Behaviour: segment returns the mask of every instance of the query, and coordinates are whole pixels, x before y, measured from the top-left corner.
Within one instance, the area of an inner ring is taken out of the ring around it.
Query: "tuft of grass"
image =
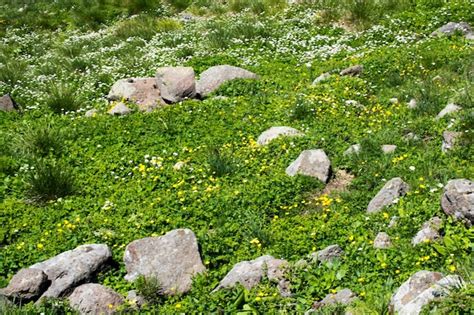
[[[299,96],[296,101],[290,113],[290,118],[293,120],[303,120],[309,117],[315,113],[315,110],[312,104],[302,96]]]
[[[26,194],[31,201],[40,203],[70,195],[74,193],[76,189],[75,186],[75,181],[73,171],[67,166],[54,160],[42,159],[38,159],[33,162],[33,169],[27,172],[26,177],[27,190]]]
[[[446,98],[441,94],[439,86],[433,80],[425,79],[421,83],[417,85],[414,95],[417,102],[417,106],[416,111],[419,113],[423,113],[433,115],[438,113],[446,104]]]
[[[162,293],[163,293],[161,285],[159,281],[156,277],[149,277],[139,276],[134,283],[136,289],[139,295],[143,297],[147,303],[155,304],[159,304],[162,299]]]
[[[39,157],[40,158],[45,157],[51,154],[57,156],[61,154],[63,148],[64,140],[63,134],[59,129],[54,127],[48,122],[39,122],[37,123],[27,124],[23,131],[19,135],[14,142],[14,151],[21,156]]]
[[[145,15],[126,20],[118,24],[115,30],[115,35],[120,38],[125,39],[132,37],[138,37],[147,40],[151,39],[154,35],[158,33],[169,32],[177,30],[181,28],[181,24],[177,21],[173,19],[166,18],[158,19],[157,18]]]
[[[22,61],[4,55],[0,55],[0,80],[11,86],[15,86],[17,83],[21,81],[24,76],[24,72],[26,71],[26,63]]]
[[[72,111],[76,111],[80,106],[80,101],[77,95],[74,87],[70,85],[55,85],[50,89],[50,93],[48,97],[45,102],[47,107],[55,113],[62,113]]]
[[[217,177],[221,177],[225,175],[229,174],[235,171],[236,167],[234,160],[229,154],[223,153],[221,149],[217,148],[212,148],[208,157],[208,163],[210,167],[210,173]]]

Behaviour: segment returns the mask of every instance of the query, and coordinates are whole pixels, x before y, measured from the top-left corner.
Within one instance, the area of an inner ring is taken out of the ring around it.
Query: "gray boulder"
[[[468,226],[472,226],[474,223],[474,182],[466,179],[456,179],[454,180],[450,180],[444,188],[444,192],[441,199],[441,206],[445,213],[457,219],[465,222]]]
[[[437,297],[447,295],[451,287],[458,287],[463,283],[461,278],[457,276],[451,276],[443,277],[442,273],[426,271],[423,270],[416,273],[403,283],[393,296],[392,296],[389,307],[391,312],[400,315],[415,315],[420,313],[422,308]]]
[[[26,303],[30,301],[35,300],[40,297],[47,288],[50,283],[47,276],[43,271],[38,269],[29,268],[27,269],[22,269],[16,274],[13,277],[6,288],[0,289],[0,294],[15,302]]]
[[[196,95],[196,89],[195,74],[193,69],[189,67],[164,67],[158,69],[156,74],[157,84],[159,90],[164,101],[168,103],[176,103],[188,98],[194,98]]]
[[[454,148],[458,138],[462,136],[462,133],[460,132],[448,131],[444,131],[443,134],[443,140],[441,150],[442,148],[442,152],[446,152]]]
[[[382,145],[381,149],[384,154],[390,154],[394,152],[397,148],[397,146],[395,145]]]
[[[440,111],[436,117],[437,121],[438,120],[442,118],[447,115],[457,112],[462,109],[460,106],[456,105],[451,103],[452,104],[448,104],[444,109]]]
[[[10,95],[7,94],[0,97],[0,111],[8,112],[12,111],[16,111],[16,105]]]
[[[464,22],[450,22],[446,24],[439,28],[430,35],[434,36],[438,36],[443,35],[449,36],[453,35],[457,32],[459,32],[466,36],[471,35],[473,33],[472,29],[468,23]]]
[[[191,288],[193,275],[194,276],[205,271],[205,267],[202,263],[195,234],[190,229],[178,229],[169,232],[160,237],[149,237],[134,241],[126,246],[124,256],[124,260],[127,274],[124,278],[128,281],[134,281],[141,275],[145,277],[152,277],[157,279],[165,296],[188,292]]]
[[[275,127],[272,127],[263,132],[258,138],[257,140],[257,144],[262,145],[266,145],[271,142],[271,141],[280,137],[282,137],[303,136],[304,134],[297,130],[293,128],[284,126],[279,126]]]
[[[107,97],[109,100],[116,101],[128,101],[136,103],[140,109],[140,110],[149,112],[156,108],[164,105],[160,92],[158,88],[156,78],[130,78],[126,79],[118,80],[112,87]]]
[[[71,307],[77,311],[82,315],[89,314],[114,314],[117,308],[124,303],[123,297],[111,289],[99,284],[90,283],[88,284],[84,284],[76,288],[75,289],[68,299]]]
[[[344,254],[344,252],[340,246],[336,244],[325,247],[324,249],[311,254],[313,261],[317,261],[325,263],[328,262],[341,258]]]
[[[361,65],[356,65],[347,68],[341,71],[340,74],[342,76],[355,76],[360,75],[363,71],[363,66]]]
[[[312,309],[315,310],[329,305],[340,304],[347,305],[356,300],[357,298],[355,294],[349,289],[346,288],[339,291],[335,294],[329,294],[322,300],[313,304]]]
[[[123,103],[121,102],[113,106],[108,112],[108,114],[115,116],[122,116],[130,114],[133,111]]]
[[[387,233],[383,232],[379,232],[376,237],[373,244],[374,248],[381,249],[386,249],[392,247],[391,239],[390,238]]]
[[[442,224],[442,220],[438,217],[433,217],[428,221],[424,223],[421,229],[415,236],[412,240],[413,247],[421,243],[431,242],[436,241],[441,238],[439,231],[441,228]]]
[[[212,67],[201,73],[199,81],[197,83],[196,88],[198,97],[202,98],[206,96],[219,88],[223,84],[226,82],[237,79],[258,79],[258,76],[256,74],[244,69],[238,67],[227,65],[221,65]]]
[[[219,289],[235,287],[235,285],[240,284],[248,290],[252,289],[254,286],[258,285],[265,275],[270,281],[278,282],[278,286],[282,295],[289,295],[288,284],[284,277],[285,268],[289,265],[286,260],[277,259],[268,255],[266,255],[250,261],[243,261],[236,264],[231,270],[220,282],[214,291],[221,290]]]
[[[309,176],[316,178],[325,183],[328,181],[329,176],[331,167],[331,163],[329,159],[324,151],[320,149],[313,150],[306,150],[301,153],[297,159],[290,164],[286,170],[286,174],[290,176],[295,176],[298,174]]]
[[[367,209],[367,213],[375,213],[381,210],[385,207],[390,205],[396,201],[400,197],[405,195],[409,190],[409,185],[402,180],[402,179],[397,177],[389,180],[377,194],[370,202]]]
[[[67,251],[45,261],[33,265],[29,268],[41,270],[47,275],[48,279],[51,283],[47,290],[43,293],[41,297],[52,297],[54,298],[61,297],[67,294],[75,287],[91,279],[98,272],[104,269],[108,264],[113,256],[110,249],[107,245],[101,244],[90,244],[88,245],[82,245],[73,250]]]

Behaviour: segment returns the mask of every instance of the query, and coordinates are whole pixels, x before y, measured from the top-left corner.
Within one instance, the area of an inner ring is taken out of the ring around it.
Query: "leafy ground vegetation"
[[[135,0],[123,1],[106,0],[84,1],[63,0],[26,2],[14,1],[0,3],[0,95],[10,93],[22,109],[19,113],[0,113],[0,287],[6,286],[12,275],[22,268],[85,243],[107,243],[120,267],[100,274],[98,281],[123,294],[133,288],[150,291],[146,284],[125,282],[122,258],[125,246],[137,238],[161,235],[173,229],[188,227],[196,233],[207,272],[194,279],[193,288],[187,295],[151,299],[155,303],[145,307],[143,313],[301,313],[329,293],[348,286],[360,299],[348,308],[355,314],[385,314],[388,302],[395,289],[418,269],[471,275],[474,230],[446,216],[439,206],[442,188],[451,178],[473,178],[473,101],[474,57],[472,43],[462,36],[430,37],[432,31],[450,21],[474,22],[474,12],[471,1],[422,0],[418,1],[317,1],[288,6],[284,1]],[[260,81],[232,81],[203,101],[189,100],[148,113],[135,112],[122,118],[104,115],[110,106],[104,98],[114,81],[129,77],[153,76],[158,66],[192,66],[197,73],[217,64],[239,65],[260,75]],[[209,294],[235,263],[268,254],[295,262],[314,251],[336,243],[346,251],[343,259],[334,264],[288,271],[293,297],[281,298],[275,286],[265,281],[250,292],[241,287]],[[334,173],[343,169],[356,176],[346,193],[320,195],[324,185],[310,178],[286,176],[285,169],[304,149],[323,148],[332,161]],[[413,189],[395,204],[376,214],[367,215],[366,206],[385,181],[394,177],[402,177]],[[472,312],[472,283],[431,308],[432,313]],[[423,223],[435,215],[443,218],[443,240],[412,247],[411,240]],[[279,139],[264,147],[255,145],[258,135],[268,127],[289,125],[306,133],[305,137]],[[361,77],[332,77],[317,86],[310,83],[322,73],[342,69],[355,64],[365,65]],[[395,246],[385,250],[374,249],[372,243],[378,232],[385,230],[393,215],[399,217],[398,225],[389,231]],[[442,132],[447,129],[465,132],[461,144],[449,152],[441,152]],[[9,311],[17,314],[42,312],[58,314],[69,311],[60,302],[53,302],[38,309],[31,305]],[[435,121],[436,114],[450,102],[463,106],[463,111]],[[362,143],[361,154],[348,156],[342,154],[353,143]],[[379,148],[383,143],[399,146],[392,155],[384,155]],[[418,99],[419,109],[409,110],[406,103],[412,98]],[[84,112],[92,107],[100,111],[95,117],[84,118]],[[364,107],[346,106],[347,100],[356,100]],[[177,162],[185,162],[186,167],[179,171],[172,169]],[[342,313],[342,307],[320,312]],[[409,133],[419,137],[407,139]]]

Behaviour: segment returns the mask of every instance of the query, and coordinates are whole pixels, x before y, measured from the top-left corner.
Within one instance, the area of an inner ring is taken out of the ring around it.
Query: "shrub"
[[[52,200],[72,194],[75,190],[74,178],[72,170],[65,165],[53,160],[39,159],[33,162],[33,169],[27,172],[26,178],[27,190],[26,194],[33,202],[43,202]]]
[[[61,85],[55,85],[50,89],[50,93],[48,98],[46,99],[46,103],[47,107],[55,113],[62,113],[79,109],[80,105],[80,101],[76,94],[75,87],[71,86]]]

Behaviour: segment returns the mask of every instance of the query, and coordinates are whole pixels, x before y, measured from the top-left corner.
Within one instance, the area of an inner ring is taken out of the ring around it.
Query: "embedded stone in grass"
[[[141,307],[147,303],[146,299],[142,296],[138,294],[139,293],[135,290],[131,290],[127,292],[127,294],[126,299],[132,307],[136,308],[140,308]]]
[[[196,90],[198,97],[202,98],[206,96],[219,88],[223,84],[226,82],[237,79],[258,79],[258,76],[256,74],[244,69],[238,67],[227,65],[221,65],[217,66],[214,66],[208,69],[201,73],[200,78],[196,84]]]
[[[2,295],[13,301],[20,303],[27,303],[40,297],[48,287],[50,282],[46,274],[42,270],[30,268],[22,269],[16,274],[13,277],[6,288],[0,289],[0,295]]]
[[[401,178],[397,177],[389,180],[377,194],[370,202],[367,209],[367,213],[374,213],[378,212],[385,207],[390,205],[396,201],[400,197],[405,195],[409,190],[409,185],[402,180]]]
[[[312,83],[312,85],[317,85],[327,80],[331,77],[331,74],[329,73],[324,73],[322,74],[315,79]]]
[[[450,22],[442,26],[432,33],[431,36],[436,36],[445,35],[449,36],[453,35],[457,32],[467,36],[472,35],[473,31],[471,27],[468,23],[464,22]]]
[[[288,284],[284,277],[284,272],[289,263],[285,260],[279,259],[266,255],[250,261],[243,261],[235,264],[229,273],[221,280],[219,284],[214,290],[215,291],[225,288],[231,288],[238,284],[240,284],[248,290],[259,284],[263,277],[266,276],[271,281],[278,282],[278,286],[282,295],[289,295]]]
[[[120,101],[124,100],[133,102],[137,104],[140,110],[149,112],[158,107],[165,105],[161,97],[160,91],[158,88],[156,78],[131,78],[118,80],[112,87],[107,97],[109,100],[116,101]]]
[[[354,154],[358,154],[361,150],[361,145],[359,144],[353,144],[355,145],[351,145],[343,154],[345,156],[351,155]]]
[[[331,167],[331,163],[329,159],[324,151],[320,149],[313,150],[306,150],[301,153],[297,159],[290,164],[286,170],[286,174],[290,176],[294,176],[298,174],[309,176],[316,178],[325,183],[328,181],[329,176]]]
[[[96,273],[104,269],[108,264],[113,256],[110,249],[107,245],[101,244],[89,244],[87,245],[82,245],[73,250],[67,251],[60,254],[45,261],[33,265],[29,268],[42,270],[47,276],[51,283],[47,290],[42,294],[41,298],[48,297],[46,298],[54,297],[52,298],[62,297],[75,287],[80,284],[90,280]]]
[[[17,109],[16,103],[14,101],[11,97],[10,95],[6,94],[1,97],[0,98],[0,111],[8,112],[12,111],[16,111]]]
[[[133,241],[127,245],[124,255],[124,261],[127,272],[125,279],[128,281],[134,281],[140,276],[156,278],[162,290],[164,295],[173,295],[188,292],[191,288],[193,275],[194,276],[205,271],[205,267],[202,263],[195,234],[190,229],[178,229],[169,232],[160,237],[149,237]]]
[[[113,106],[108,112],[108,114],[113,115],[121,116],[129,114],[132,112],[130,108],[125,105],[124,103],[120,102]]]
[[[443,140],[441,150],[442,148],[442,152],[446,152],[454,148],[458,138],[462,136],[462,133],[460,132],[448,131],[444,131],[443,134]]]
[[[342,76],[355,76],[360,75],[363,71],[363,66],[361,65],[356,65],[349,67],[341,71],[340,74]]]
[[[376,237],[373,244],[374,248],[381,249],[386,249],[391,247],[392,245],[391,240],[387,233],[383,232],[379,232]]]
[[[382,145],[381,149],[384,154],[389,154],[394,152],[397,148],[397,146],[395,145]]]
[[[311,254],[311,256],[313,260],[323,262],[323,263],[332,261],[339,258],[343,255],[344,255],[344,252],[340,246],[336,244],[328,246],[327,247],[321,250]]]
[[[416,99],[412,98],[414,99],[411,99],[407,105],[409,109],[413,109],[417,108],[417,103]]]
[[[324,299],[318,302],[314,302],[313,307],[312,305],[312,310],[316,310],[323,307],[330,305],[339,304],[347,305],[351,303],[357,299],[356,294],[349,289],[346,288],[341,290],[334,294],[330,294],[326,295]]]
[[[413,247],[421,243],[431,242],[436,241],[441,238],[439,231],[441,228],[442,224],[442,220],[438,217],[433,217],[428,221],[424,223],[421,229],[415,236],[412,240]]]
[[[460,106],[450,103],[452,104],[448,104],[444,109],[440,111],[436,117],[437,120],[443,118],[444,116],[452,114],[461,110],[462,109]]]
[[[441,199],[441,205],[444,212],[456,219],[464,221],[469,226],[474,225],[474,182],[466,179],[456,179],[454,180],[450,180],[444,188],[444,192]]]
[[[417,272],[401,285],[391,298],[389,308],[391,313],[402,315],[410,315],[419,314],[422,308],[437,297],[448,295],[450,289],[462,286],[463,280],[458,276],[449,276],[443,277],[442,273],[422,270]]]
[[[87,111],[86,112],[84,116],[90,118],[90,117],[94,117],[98,115],[99,111],[96,109],[91,109]]]
[[[278,126],[276,127],[272,127],[263,132],[258,138],[257,140],[257,144],[261,145],[265,145],[269,144],[272,140],[282,137],[302,136],[305,135],[296,129],[290,127],[282,126]]]
[[[124,303],[123,297],[111,289],[99,284],[93,283],[89,283],[77,287],[68,298],[70,304],[72,308],[79,312],[79,314],[114,314],[117,308]]]
[[[188,98],[194,98],[196,95],[196,86],[194,70],[190,67],[162,67],[157,70],[156,77],[157,85],[163,100],[168,103],[176,103],[184,100]]]
[[[355,100],[346,100],[345,103],[345,105],[354,107],[359,108],[364,108],[364,106],[357,101]]]

